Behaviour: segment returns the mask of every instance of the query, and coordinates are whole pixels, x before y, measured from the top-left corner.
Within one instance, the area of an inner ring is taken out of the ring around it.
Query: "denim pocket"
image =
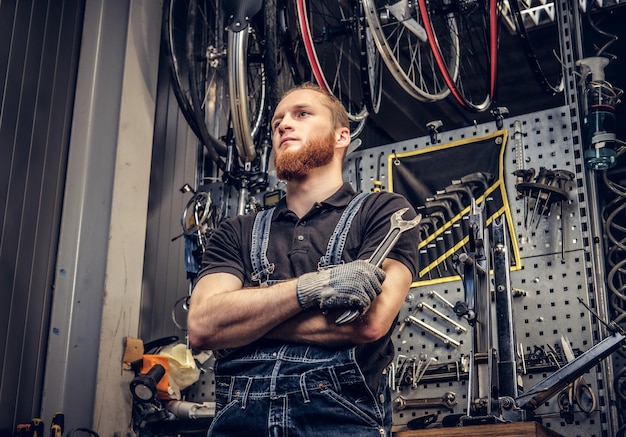
[[[380,427],[383,423],[382,413],[380,407],[375,401],[369,392],[369,389],[361,390],[357,390],[358,396],[353,395],[353,386],[347,387],[343,386],[341,393],[329,388],[320,391],[320,395],[324,396],[327,402],[328,408],[332,408],[332,414],[340,414],[344,416],[346,420],[351,421],[356,418],[373,427]],[[342,412],[337,411],[337,405],[341,408]],[[318,406],[314,404],[314,409]]]
[[[240,399],[235,399],[228,403],[227,403],[227,396],[218,396],[223,399],[220,399],[216,395],[216,413],[209,428],[208,433],[209,436],[233,436],[232,424],[237,422],[231,417],[232,415],[239,416],[242,414]]]

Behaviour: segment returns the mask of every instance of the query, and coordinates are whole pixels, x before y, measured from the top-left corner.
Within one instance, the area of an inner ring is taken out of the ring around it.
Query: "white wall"
[[[148,203],[148,194],[153,134],[161,22],[161,1],[149,0],[132,0],[130,9],[119,125],[108,252],[98,368],[96,399],[94,411],[94,427],[101,436],[111,436],[113,432],[126,430],[130,422],[131,402],[128,384],[134,375],[130,372],[121,370],[124,341],[125,336],[138,337],[138,330]]]
[[[125,336],[137,336],[145,241],[160,40],[162,2],[158,0],[86,0],[85,11],[61,225],[41,414],[48,421],[57,410],[64,412],[66,429],[81,427],[93,428],[103,437],[129,428],[131,410],[128,382],[133,376],[120,370]]]

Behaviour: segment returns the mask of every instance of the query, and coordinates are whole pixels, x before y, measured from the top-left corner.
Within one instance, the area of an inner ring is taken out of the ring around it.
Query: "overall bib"
[[[216,362],[215,390],[217,413],[209,430],[209,436],[282,437],[389,436],[391,428],[391,394],[387,385],[387,378],[380,378],[380,387],[370,389],[356,360],[356,347],[344,348],[321,347],[280,342],[262,341],[255,345],[234,351]],[[252,278],[263,286],[275,283],[269,278],[275,269],[267,257],[267,252],[273,208],[258,213],[253,226],[251,259],[254,270]],[[368,193],[361,193],[352,200],[342,215],[329,241],[326,252],[320,259],[319,266],[324,268],[339,264],[351,223]]]

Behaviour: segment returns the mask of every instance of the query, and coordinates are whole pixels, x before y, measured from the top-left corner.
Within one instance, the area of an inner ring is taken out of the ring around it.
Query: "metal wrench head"
[[[409,208],[407,207],[399,210],[392,214],[390,218],[390,232],[397,229],[400,234],[417,226],[421,220],[422,216],[418,214],[412,220],[405,220],[401,218]],[[358,310],[351,309],[346,311],[335,320],[336,325],[341,325],[352,322],[358,318],[360,314]],[[370,257],[370,262],[374,263]],[[383,263],[381,259],[379,263]]]
[[[414,227],[418,224],[421,219],[421,215],[417,215],[416,217],[411,220],[405,220],[401,218],[408,209],[408,208],[403,208],[399,210],[392,214],[390,218],[391,225],[390,229],[397,228],[403,231],[410,229]]]

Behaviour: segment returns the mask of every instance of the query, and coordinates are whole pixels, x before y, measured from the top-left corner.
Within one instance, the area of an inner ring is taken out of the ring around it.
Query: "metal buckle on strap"
[[[270,263],[267,268],[257,272],[253,272],[251,276],[251,280],[258,282],[260,287],[264,287],[268,286],[269,276],[274,273],[275,267],[275,263]]]
[[[325,262],[325,258],[323,255],[318,263],[318,271],[321,271],[329,269],[336,266],[345,264],[345,260],[340,260],[339,263],[325,265],[324,260]]]

